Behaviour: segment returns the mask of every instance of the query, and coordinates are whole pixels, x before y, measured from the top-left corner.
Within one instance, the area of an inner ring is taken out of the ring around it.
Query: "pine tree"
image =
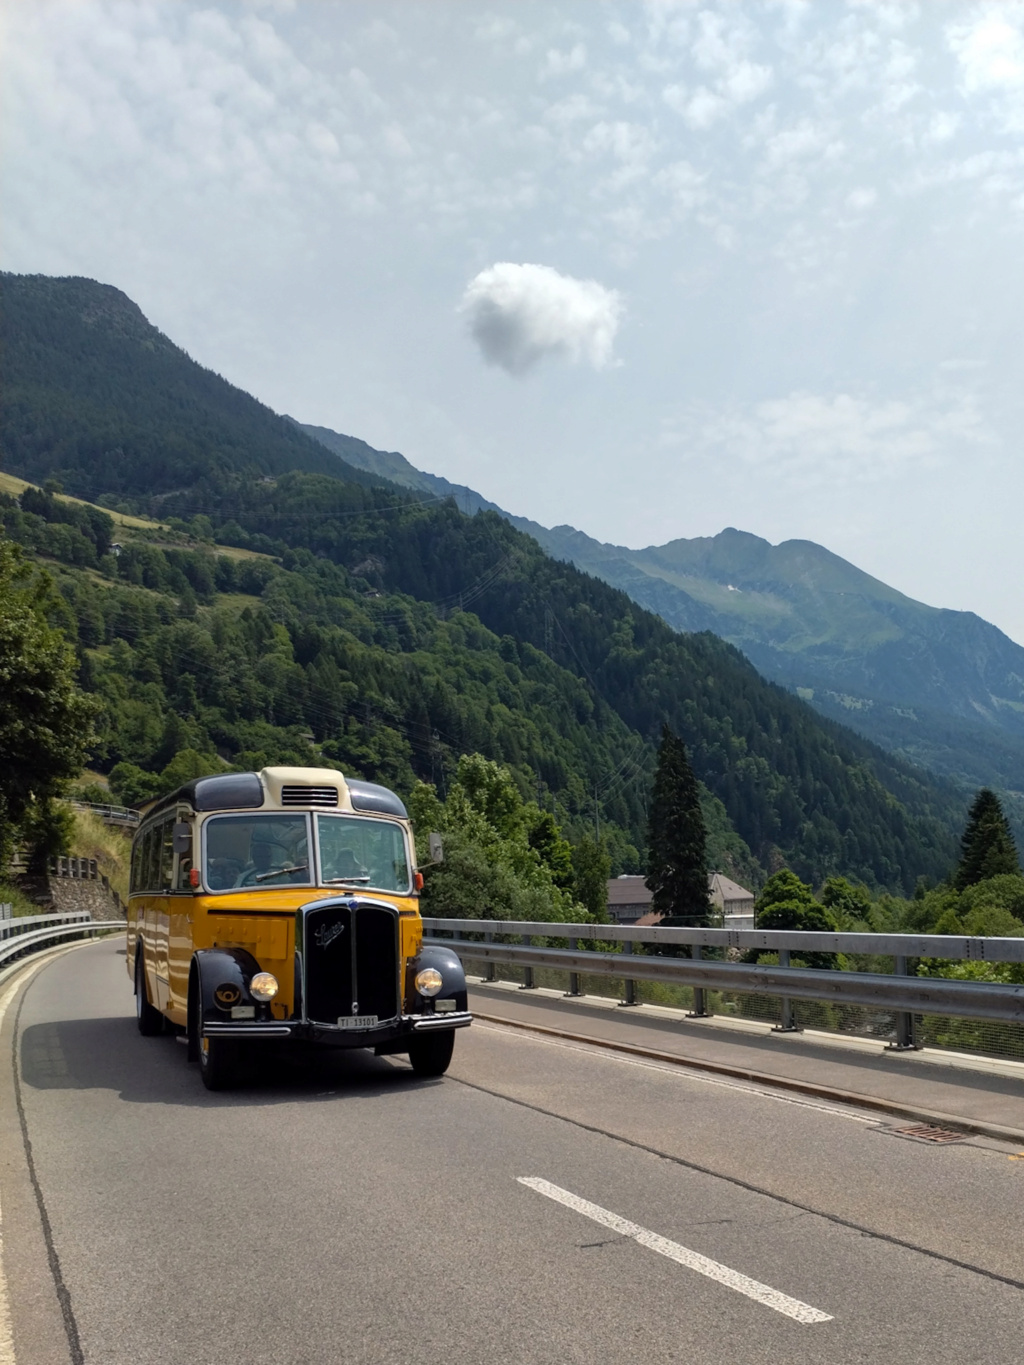
[[[996,794],[989,789],[980,789],[972,805],[961,841],[961,857],[954,879],[954,885],[960,891],[981,881],[1003,874],[1019,874],[1020,868],[1017,852],[1009,825]]]
[[[648,832],[648,864],[646,885],[653,893],[652,910],[694,925],[706,924],[710,914],[705,824],[700,803],[698,786],[687,756],[685,744],[665,724],[662,731],[653,786]]]

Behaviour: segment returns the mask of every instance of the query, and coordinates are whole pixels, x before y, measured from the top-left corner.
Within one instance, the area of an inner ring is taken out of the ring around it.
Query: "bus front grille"
[[[347,900],[320,902],[301,910],[302,928],[304,995],[304,1016],[308,1021],[330,1026],[356,1015],[375,1015],[381,1024],[397,1017],[400,1011],[399,980],[398,913],[392,907]]]

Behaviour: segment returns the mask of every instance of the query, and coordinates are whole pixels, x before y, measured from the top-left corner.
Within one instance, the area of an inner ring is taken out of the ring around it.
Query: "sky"
[[[738,527],[772,540],[813,539],[911,596],[937,606],[974,610],[1024,644],[1022,303],[1024,294],[1024,4],[681,1],[487,4],[469,0],[299,0],[198,4],[182,0],[7,0],[0,12],[0,265],[8,271],[87,276],[120,287],[189,354],[281,412],[361,438],[546,525],[571,524],[602,540],[637,547]]]

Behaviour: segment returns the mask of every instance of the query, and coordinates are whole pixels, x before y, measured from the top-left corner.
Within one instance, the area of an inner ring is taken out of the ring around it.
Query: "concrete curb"
[[[895,1102],[841,1089],[726,1064],[690,1058],[636,1045],[612,1041],[537,1024],[482,1013],[474,1008],[473,1017],[482,1021],[631,1055],[689,1069],[694,1069],[794,1092],[806,1096],[873,1110],[891,1116],[955,1129],[1024,1147],[1024,1131]]]

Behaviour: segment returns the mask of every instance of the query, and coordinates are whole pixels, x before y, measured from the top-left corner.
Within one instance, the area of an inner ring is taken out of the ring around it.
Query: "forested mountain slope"
[[[653,746],[664,720],[684,735],[700,780],[723,804],[732,825],[767,870],[784,860],[813,881],[838,871],[896,889],[948,870],[963,806],[956,792],[816,714],[795,697],[765,681],[736,650],[709,634],[681,635],[601,581],[551,557],[494,512],[465,516],[452,501],[425,500],[362,474],[357,482],[331,455],[330,474],[300,469],[275,476],[244,460],[245,436],[220,443],[232,457],[210,459],[192,415],[175,427],[161,349],[145,334],[101,322],[104,349],[115,351],[104,411],[131,414],[134,444],[109,461],[85,444],[93,409],[80,413],[69,396],[86,388],[80,328],[47,327],[45,344],[28,345],[17,316],[4,308],[5,349],[18,352],[22,429],[32,430],[32,409],[76,460],[69,464],[4,437],[4,464],[16,475],[72,469],[103,500],[156,516],[171,532],[113,558],[94,537],[95,570],[66,587],[80,630],[92,633],[92,679],[115,709],[127,706],[143,734],[148,713],[159,714],[169,736],[139,738],[134,763],[151,774],[177,743],[175,725],[194,723],[190,746],[242,763],[287,748],[317,743],[326,756],[388,781],[413,773],[438,782],[458,751],[475,749],[508,762],[577,825],[599,813],[623,846],[643,839]],[[45,552],[47,535],[64,524],[60,498],[43,505],[5,507],[7,532]],[[158,458],[164,440],[174,446],[176,467],[199,471],[194,483],[147,492],[144,460]],[[39,286],[51,321],[60,314],[60,285],[68,284],[66,309],[80,318],[89,282],[46,281]],[[129,722],[116,722],[103,764],[126,758]],[[195,367],[213,410],[229,405],[216,377]],[[245,551],[243,559],[180,541],[191,534]],[[87,552],[65,532],[60,558]]]
[[[59,478],[67,491],[87,498],[100,495],[154,493],[200,485],[205,478],[238,473],[269,476],[292,469],[337,473],[337,460],[287,420],[194,361],[147,321],[138,307],[121,290],[85,279],[0,274],[0,444],[9,468],[27,479]],[[364,471],[346,467],[341,474],[356,483],[374,482]]]
[[[380,452],[353,438],[308,425],[301,429],[358,467],[381,473],[431,496],[453,495],[463,511],[493,509],[536,539],[551,554],[605,580],[682,632],[708,630],[740,648],[764,675],[796,691],[822,713],[842,721],[886,748],[973,788],[990,784],[1006,796],[1024,833],[1024,649],[974,613],[933,608],[909,598],[812,541],[791,541],[775,546],[755,535],[729,528],[714,537],[675,541],[638,550],[602,543],[568,525],[550,528],[505,512],[474,491],[417,470],[397,452]]]

